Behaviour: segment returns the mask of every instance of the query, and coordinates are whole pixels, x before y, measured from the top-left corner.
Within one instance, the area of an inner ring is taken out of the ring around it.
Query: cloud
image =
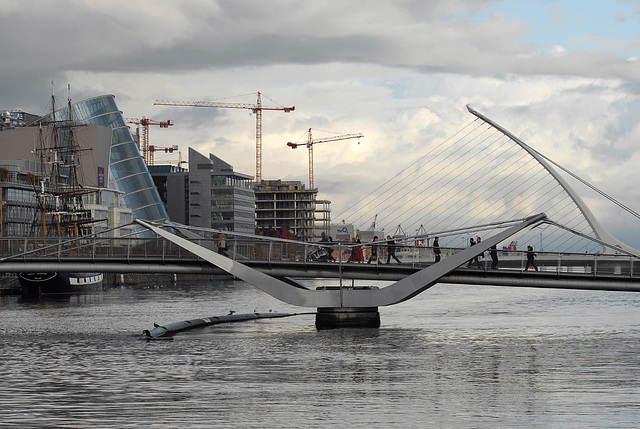
[[[169,146],[178,144],[185,155],[189,146],[205,154],[213,153],[233,165],[239,173],[255,174],[255,117],[248,110],[154,106],[155,99],[210,100],[239,94],[252,94],[228,101],[255,103],[255,92],[260,91],[282,105],[296,105],[295,113],[265,112],[263,125],[264,177],[308,181],[307,153],[292,150],[285,144],[302,136],[309,127],[343,133],[364,132],[361,145],[343,141],[316,148],[315,156],[316,181],[322,197],[333,201],[334,214],[408,166],[431,145],[448,139],[474,119],[464,110],[467,103],[495,120],[534,147],[620,198],[640,202],[634,176],[639,152],[635,144],[640,136],[636,115],[640,87],[640,62],[628,60],[637,55],[638,39],[632,42],[610,38],[616,50],[602,50],[596,39],[581,38],[582,50],[572,49],[564,40],[538,47],[524,40],[536,24],[511,17],[497,9],[503,3],[490,1],[365,1],[363,2],[245,1],[129,2],[31,1],[14,8],[16,3],[4,2],[0,8],[0,34],[6,43],[1,64],[0,108],[19,108],[41,114],[49,99],[50,81],[55,80],[58,93],[69,83],[75,101],[105,93],[113,93],[126,118],[145,116],[159,120],[172,119],[176,125],[168,129],[151,129],[151,139],[154,145]],[[599,215],[608,213],[595,202]],[[596,48],[588,47],[589,40],[596,40]]]
[[[372,64],[411,68],[419,71],[484,74],[517,73],[558,73],[578,75],[603,75],[638,79],[638,67],[619,57],[601,52],[567,52],[560,46],[553,46],[543,52],[519,43],[527,24],[495,14],[479,20],[476,14],[487,7],[477,9],[464,2],[457,3],[463,12],[457,14],[443,2],[436,2],[429,8],[420,8],[413,2],[370,2],[372,7],[362,7],[360,3],[346,1],[337,7],[333,3],[251,2],[193,2],[177,4],[140,2],[110,2],[106,4],[72,1],[31,2],[23,9],[6,11],[0,16],[3,32],[23,35],[16,39],[7,58],[25,67],[48,64],[54,69],[99,72],[180,72],[215,68],[256,67],[278,64],[320,65],[334,62]],[[44,43],[52,38],[56,43]]]

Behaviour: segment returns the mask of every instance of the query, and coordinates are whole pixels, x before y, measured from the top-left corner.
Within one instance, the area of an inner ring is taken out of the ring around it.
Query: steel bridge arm
[[[348,288],[315,290],[305,289],[299,284],[293,285],[238,262],[230,259],[160,228],[138,219],[136,222],[177,245],[229,273],[253,285],[257,288],[282,301],[294,305],[305,307],[374,307],[391,305],[405,301],[422,292],[437,283],[440,278],[451,272],[467,261],[510,237],[521,230],[546,219],[546,215],[538,214],[497,234],[422,270],[381,289],[354,289]]]
[[[467,108],[470,113],[493,127],[513,141],[533,157],[558,183],[565,191],[574,202],[584,217],[591,227],[595,235],[601,243],[606,242],[610,246],[617,246],[629,253],[637,255],[639,250],[627,245],[611,235],[599,222],[595,216],[573,188],[568,183],[551,165],[547,160],[548,158],[529,146],[513,134],[492,120],[473,109],[467,104]],[[577,177],[562,167],[565,172]],[[577,179],[585,183],[581,178]],[[603,193],[596,189],[601,195]],[[587,186],[593,187],[587,183]]]
[[[373,307],[391,305],[406,301],[434,285],[444,276],[450,273],[471,259],[510,237],[520,231],[547,219],[546,214],[542,213],[530,217],[498,234],[483,240],[479,243],[440,261],[384,288],[377,290],[373,293],[362,296],[352,293],[360,291],[345,290],[344,306],[348,307],[369,306]]]
[[[337,307],[336,302],[339,302],[339,291],[311,290],[295,286],[221,255],[215,252],[141,220],[137,219],[136,222],[175,244],[214,265],[226,272],[251,284],[257,288],[282,301],[290,304],[305,307]]]

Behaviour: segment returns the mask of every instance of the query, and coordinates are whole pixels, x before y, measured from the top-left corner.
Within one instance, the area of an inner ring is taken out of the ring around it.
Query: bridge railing
[[[497,269],[532,271],[553,272],[560,273],[577,273],[597,275],[611,275],[640,276],[640,259],[624,254],[606,254],[535,251],[534,266],[529,266],[526,251],[510,250],[498,250],[498,258]],[[483,270],[491,270],[493,265],[492,259],[488,251],[478,258]],[[471,269],[477,268],[472,260]]]
[[[89,260],[138,261],[145,259],[165,262],[196,259],[191,253],[172,243],[160,238],[83,238],[68,242],[50,238],[23,238],[0,238],[0,258],[25,261],[46,260],[61,261],[72,258]],[[377,245],[377,261],[371,257],[374,244],[364,243],[355,247],[349,243],[308,243],[284,239],[240,238],[227,237],[224,250],[219,248],[220,242],[214,238],[191,239],[196,243],[215,252],[219,252],[236,261],[298,262],[308,264],[321,263],[350,264],[371,262],[385,264],[389,258],[391,264],[397,265],[396,261],[388,255],[388,247],[384,243]],[[549,252],[536,251],[535,261],[538,270],[546,272],[633,276],[640,276],[640,259],[626,255]],[[396,244],[394,253],[405,267],[420,268],[435,263],[435,254],[432,247],[404,244]],[[527,256],[525,251],[498,250],[498,270],[525,270],[527,266]],[[481,269],[492,270],[492,260],[488,251],[479,258]],[[447,258],[464,249],[440,247],[441,259]],[[469,269],[478,269],[474,262]]]
[[[144,257],[180,257],[186,255],[185,251],[179,247],[162,239],[136,238],[99,238],[93,237],[89,238],[67,239],[39,237],[24,237],[22,238],[0,238],[0,258],[8,258],[25,261],[37,259],[55,260],[62,260],[68,258],[97,259],[124,259]]]
[[[608,275],[640,276],[640,259],[624,254],[606,254],[535,251],[534,261],[538,271],[564,273],[578,273]],[[436,256],[432,247],[413,245],[396,245],[394,254],[399,258],[403,265],[410,265],[418,268],[433,264]],[[496,269],[521,270],[536,270],[531,267],[527,268],[527,252],[520,250],[501,250],[496,251],[497,261]],[[482,270],[493,270],[493,262],[490,252],[486,251],[477,258]],[[387,246],[381,245],[378,249],[378,257],[381,262],[395,264],[395,259],[389,257]],[[440,247],[440,255],[443,260],[464,249]],[[365,245],[365,263],[368,259],[370,245]],[[472,259],[470,268],[477,269],[477,265]],[[466,268],[469,263],[465,263],[461,267]],[[338,254],[334,250],[334,255]]]

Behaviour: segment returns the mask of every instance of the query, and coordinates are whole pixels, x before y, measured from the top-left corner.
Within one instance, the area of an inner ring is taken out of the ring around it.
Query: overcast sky
[[[310,126],[317,138],[337,133],[364,133],[360,144],[350,140],[319,145],[314,149],[316,181],[321,197],[331,200],[334,214],[341,213],[349,202],[410,164],[428,142],[446,139],[474,119],[464,108],[467,103],[531,145],[633,208],[640,209],[640,190],[637,171],[640,164],[640,1],[464,1],[460,0],[350,1],[120,1],[0,1],[0,33],[3,49],[0,64],[0,108],[19,109],[38,114],[47,110],[52,79],[58,94],[65,96],[68,83],[75,101],[107,93],[113,94],[125,117],[143,117],[176,122],[171,129],[151,129],[151,144],[162,146],[178,144],[185,157],[189,146],[207,155],[211,152],[233,165],[236,171],[255,175],[255,119],[248,110],[154,106],[155,99],[208,100],[254,103],[258,90],[264,94],[263,105],[295,106],[295,112],[266,111],[263,117],[263,178],[308,181],[307,149],[291,150],[285,142],[303,140]],[[614,234],[619,223],[606,206],[594,201],[594,212]]]

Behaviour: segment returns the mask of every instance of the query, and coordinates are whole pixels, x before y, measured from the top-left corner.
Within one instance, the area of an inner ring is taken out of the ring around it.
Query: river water
[[[382,325],[379,329],[343,329],[316,331],[313,315],[223,324],[176,334],[173,341],[140,341],[142,329],[153,329],[153,322],[164,324],[195,318],[257,311],[298,312],[307,310],[286,305],[242,282],[202,282],[198,283],[114,288],[99,294],[52,301],[24,302],[18,297],[2,297],[0,312],[0,427],[118,427],[122,428],[299,427],[470,428],[523,427],[556,428],[637,428],[640,423],[640,295],[631,293],[597,292],[448,285],[438,285],[403,304],[380,309]]]

